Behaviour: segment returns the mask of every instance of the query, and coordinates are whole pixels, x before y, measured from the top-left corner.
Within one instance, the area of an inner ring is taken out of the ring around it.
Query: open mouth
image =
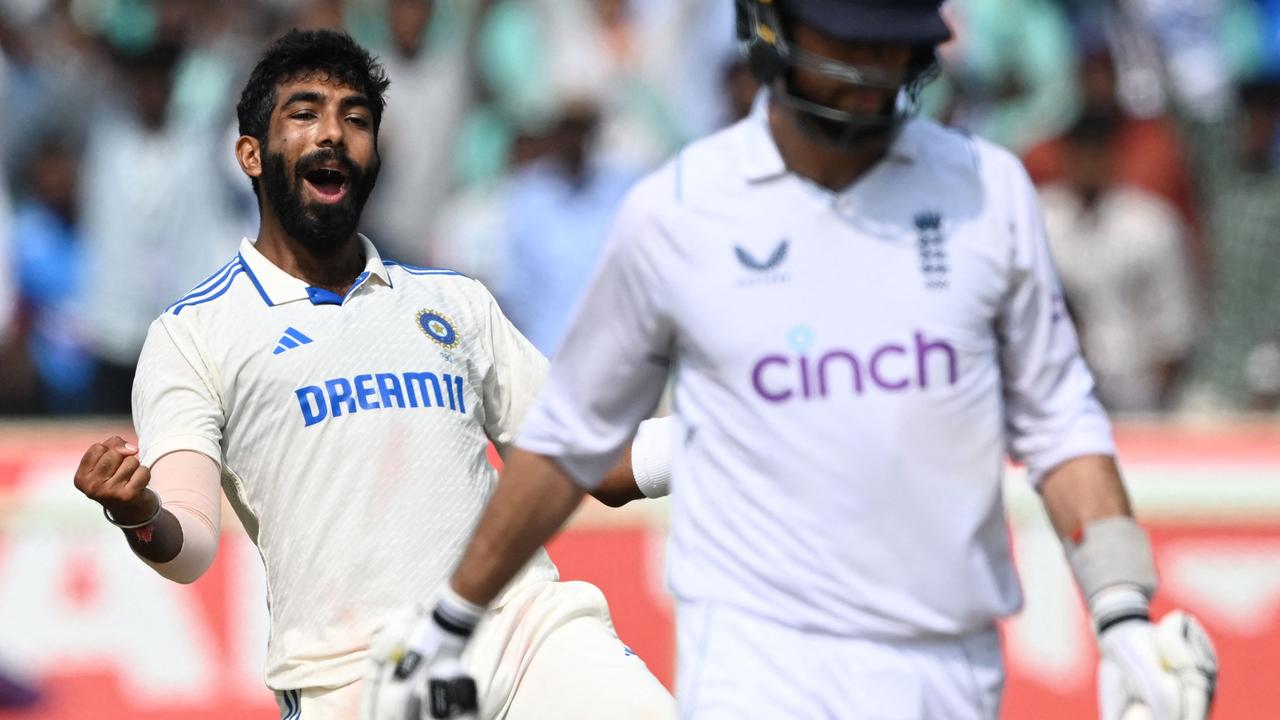
[[[319,168],[305,173],[304,180],[320,202],[332,203],[340,201],[346,194],[348,186],[348,179],[345,173],[335,168]]]

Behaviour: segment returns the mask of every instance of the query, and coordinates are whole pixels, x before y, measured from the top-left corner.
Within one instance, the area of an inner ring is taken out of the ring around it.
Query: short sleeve
[[[485,432],[503,453],[512,444],[528,410],[545,382],[548,364],[546,358],[519,331],[504,314],[491,294],[481,285],[485,305],[487,330],[492,357],[483,385]]]
[[[616,218],[600,262],[551,367],[548,383],[532,410],[517,444],[523,449],[556,458],[561,467],[582,487],[595,488],[635,432],[639,423],[653,412],[664,388],[672,356],[673,324],[665,305],[671,297],[663,282],[666,236],[640,190],[633,190]]]
[[[221,442],[225,415],[213,372],[207,357],[190,327],[181,321],[165,322],[170,316],[165,315],[151,324],[138,364],[132,393],[133,419],[139,442],[141,463],[148,466],[164,455],[179,450],[191,450],[202,453],[222,465]]]
[[[1011,166],[1007,197],[1013,208],[1011,273],[1009,287],[997,322],[1004,396],[1007,448],[1011,457],[1026,464],[1030,480],[1037,485],[1048,470],[1065,461],[1082,455],[1115,453],[1109,420],[1094,393],[1094,380],[1080,352],[1076,333],[1066,310],[1059,278],[1052,262],[1043,217],[1032,184],[1018,161],[1008,158]]]

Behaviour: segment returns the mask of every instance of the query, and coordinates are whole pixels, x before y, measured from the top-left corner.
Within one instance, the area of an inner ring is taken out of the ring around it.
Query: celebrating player
[[[997,718],[1004,676],[995,622],[1021,606],[1001,503],[1001,470],[1006,452],[1023,463],[1040,493],[1097,625],[1102,717],[1146,711],[1159,720],[1204,718],[1213,688],[1217,659],[1199,624],[1180,612],[1154,627],[1147,613],[1157,577],[1147,537],[1134,521],[1114,460],[1112,435],[1064,308],[1031,183],[1015,157],[989,143],[911,116],[916,97],[935,65],[935,47],[950,36],[935,0],[738,0],[739,36],[764,91],[746,120],[690,146],[635,188],[619,213],[606,255],[452,583],[437,612],[448,618],[456,605],[487,604],[598,482],[654,403],[674,367],[675,426],[669,579],[678,603],[678,699],[682,718]],[[402,682],[453,678],[455,643],[469,628],[438,625],[421,630],[419,674]]]
[[[258,195],[262,218],[257,241],[244,240],[235,258],[151,324],[132,396],[138,448],[115,437],[88,450],[76,474],[76,487],[102,504],[108,520],[125,529],[131,548],[164,577],[193,582],[211,564],[219,535],[219,482],[265,562],[271,627],[266,676],[285,718],[348,719],[358,716],[372,633],[385,625],[374,655],[384,661],[416,618],[413,602],[432,604],[497,480],[485,453],[490,439],[501,448],[510,443],[545,374],[546,361],[507,321],[483,285],[453,272],[400,265],[381,256],[355,229],[378,172],[377,134],[387,82],[380,66],[344,33],[293,31],[271,45],[253,71],[239,102],[238,160]],[[556,568],[540,550],[492,607],[460,665],[478,681],[484,718],[668,718],[675,712],[670,695],[616,637],[601,592],[586,583],[557,583]],[[642,495],[625,464],[614,471],[597,496],[615,505]],[[405,714],[422,700],[412,692],[364,698],[373,712]],[[662,475],[665,449],[636,445],[635,462]],[[474,625],[475,614],[464,611],[441,619]]]

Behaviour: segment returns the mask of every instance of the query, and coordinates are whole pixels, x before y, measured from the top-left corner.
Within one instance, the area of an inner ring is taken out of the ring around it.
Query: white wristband
[[[1067,543],[1065,547],[1067,558],[1086,601],[1091,603],[1099,592],[1117,586],[1127,586],[1139,589],[1148,599],[1155,593],[1157,578],[1152,551],[1146,534],[1131,516],[1114,516],[1091,521],[1085,526],[1082,540],[1079,544]]]
[[[461,597],[450,587],[446,585],[433,612],[433,618],[436,624],[448,634],[463,638],[469,637],[484,616],[485,608]]]
[[[668,417],[650,419],[640,424],[631,447],[631,460],[632,470],[637,486],[645,497],[652,499],[667,496],[670,492],[671,464],[671,436],[675,429],[675,417]]]

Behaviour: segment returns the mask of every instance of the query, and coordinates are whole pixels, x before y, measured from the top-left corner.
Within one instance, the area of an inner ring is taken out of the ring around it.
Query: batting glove
[[[1102,657],[1098,672],[1099,707],[1101,720],[1206,720],[1215,690],[1218,667],[1217,656],[1212,644],[1200,623],[1188,613],[1176,609],[1154,625],[1144,617],[1134,615],[1100,627],[1099,644]]]
[[[462,665],[461,656],[470,635],[482,615],[479,608],[453,596],[443,599],[434,612],[428,613],[420,606],[403,612],[377,632],[371,645],[361,714],[362,720],[421,720],[425,718],[440,719],[475,720],[478,708],[476,685]]]

